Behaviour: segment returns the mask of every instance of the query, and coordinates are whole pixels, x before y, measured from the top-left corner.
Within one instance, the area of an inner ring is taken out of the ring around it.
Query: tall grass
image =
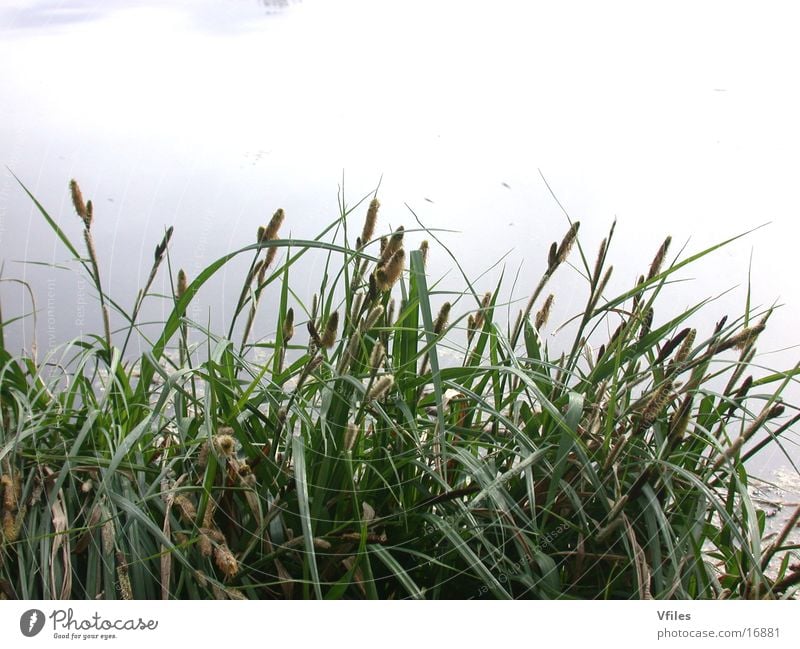
[[[542,256],[543,275],[514,323],[499,318],[501,286],[479,287],[464,274],[464,291],[445,302],[431,291],[425,265],[430,246],[408,250],[403,228],[375,238],[380,206],[372,193],[351,207],[340,196],[339,215],[316,239],[281,239],[282,209],[258,231],[256,241],[216,261],[193,278],[177,272],[171,311],[158,337],[138,360],[125,352],[157,272],[176,266],[168,251],[172,229],[156,247],[153,268],[130,313],[104,293],[89,234],[87,260],[38,201],[42,216],[92,279],[104,308],[126,323],[124,329],[66,343],[38,362],[0,346],[0,464],[3,534],[0,549],[0,598],[384,598],[785,598],[796,594],[800,577],[797,548],[786,539],[799,514],[772,542],[764,542],[765,516],[749,497],[746,459],[783,438],[800,417],[780,396],[799,370],[775,371],[753,379],[755,346],[772,312],[746,312],[705,331],[691,325],[705,301],[666,321],[659,318],[659,296],[678,271],[727,243],[670,263],[668,238],[636,285],[620,295],[608,296],[613,228],[594,257],[580,245],[578,222]],[[187,317],[187,308],[206,282],[240,254],[251,259],[227,333],[214,333]],[[587,278],[586,307],[574,318],[575,343],[554,353],[542,339],[553,300],[546,288],[573,261]],[[299,295],[291,287],[297,264],[312,250],[328,258],[315,295]],[[251,339],[258,313],[274,322],[274,340]],[[262,292],[273,283],[280,285],[276,304],[261,304]]]

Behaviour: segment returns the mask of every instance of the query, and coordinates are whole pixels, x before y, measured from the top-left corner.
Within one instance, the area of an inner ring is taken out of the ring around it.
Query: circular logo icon
[[[37,635],[43,629],[45,622],[45,616],[43,612],[37,609],[30,609],[22,614],[20,618],[20,629],[22,634],[27,637],[32,637]]]

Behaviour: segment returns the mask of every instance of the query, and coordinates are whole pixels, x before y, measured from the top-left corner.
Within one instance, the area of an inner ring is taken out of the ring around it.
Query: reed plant
[[[693,323],[708,300],[670,317],[660,318],[659,297],[682,269],[730,242],[670,261],[668,238],[634,287],[609,296],[613,226],[593,260],[580,241],[577,221],[541,257],[542,273],[513,323],[502,320],[502,308],[519,303],[502,297],[502,284],[481,287],[460,270],[464,291],[444,295],[429,284],[426,261],[435,248],[408,246],[411,234],[438,240],[438,233],[398,228],[381,237],[378,197],[372,192],[350,207],[340,194],[338,216],[314,239],[281,239],[282,209],[257,234],[256,241],[219,259],[190,279],[181,270],[174,281],[170,314],[139,359],[114,346],[106,310],[103,336],[66,342],[40,360],[10,352],[0,338],[0,494],[3,528],[0,544],[0,598],[253,598],[379,599],[510,598],[789,598],[799,591],[798,547],[788,540],[800,512],[769,543],[765,539],[765,515],[750,496],[747,460],[767,447],[781,447],[800,417],[782,395],[799,370],[759,372],[754,360],[758,341],[773,311],[746,308],[739,318],[723,319],[707,331]],[[226,333],[213,333],[186,314],[205,283],[241,254],[252,259]],[[573,321],[574,343],[554,351],[543,336],[557,294],[545,294],[552,277],[572,266],[587,278],[586,305]],[[155,263],[130,313],[103,292],[89,226],[83,216],[90,261],[85,261],[42,205],[31,196],[46,222],[93,279],[103,309],[110,305],[126,324],[125,340],[139,334],[137,316],[164,259],[170,269],[170,229],[156,249]],[[327,258],[315,295],[300,295],[291,285],[311,251]],[[261,303],[262,292],[273,283],[279,288],[275,303]]]

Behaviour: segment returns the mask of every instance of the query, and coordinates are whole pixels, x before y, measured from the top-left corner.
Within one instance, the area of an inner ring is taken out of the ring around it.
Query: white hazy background
[[[78,241],[80,225],[69,204],[67,180],[74,176],[96,204],[95,234],[110,292],[135,297],[166,225],[176,225],[172,257],[192,275],[219,255],[252,242],[256,229],[278,206],[287,209],[287,231],[307,239],[335,216],[337,188],[344,176],[345,194],[353,202],[379,183],[384,224],[414,226],[406,202],[429,227],[459,230],[445,240],[470,272],[476,274],[508,252],[506,276],[520,272],[516,295],[523,299],[540,275],[549,243],[563,235],[568,222],[542,180],[543,175],[570,216],[580,220],[588,257],[617,217],[612,290],[629,288],[667,234],[689,254],[766,222],[772,223],[682,273],[693,280],[673,292],[675,309],[734,288],[710,307],[707,323],[744,309],[751,253],[753,305],[782,304],[760,344],[763,364],[792,367],[798,358],[800,298],[797,282],[800,145],[799,42],[794,2],[585,2],[305,0],[269,7],[255,0],[98,1],[4,0],[0,14],[0,157]],[[26,279],[58,303],[58,326],[69,330],[75,323],[75,279],[25,261],[65,262],[68,256],[5,169],[0,185],[0,241],[6,276]],[[585,297],[579,281],[558,285],[555,325],[581,309]],[[238,291],[242,273],[232,268],[230,282],[222,278],[207,303],[228,303]],[[19,292],[3,286],[4,312],[31,310]],[[453,273],[452,262],[443,253],[432,255],[432,274]],[[29,332],[20,329],[21,345],[30,344]],[[496,273],[477,290],[492,289]]]

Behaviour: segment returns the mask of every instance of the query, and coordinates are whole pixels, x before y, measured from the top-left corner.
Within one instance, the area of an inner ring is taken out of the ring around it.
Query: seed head
[[[290,307],[287,311],[284,319],[283,326],[283,338],[285,343],[289,341],[293,337],[294,333],[294,313],[293,308]]]
[[[156,264],[160,263],[166,250],[170,240],[173,233],[173,228],[171,225],[167,230],[161,242],[156,246],[154,254],[154,260]]]
[[[539,331],[545,326],[549,318],[551,309],[554,301],[554,294],[549,294],[540,310],[537,313],[535,317],[535,328]]]
[[[387,374],[378,379],[375,383],[367,396],[367,401],[379,400],[387,394],[394,385],[394,376],[390,374]]]
[[[381,258],[379,262],[378,266],[388,265],[391,258],[396,252],[402,248],[404,233],[404,226],[399,226],[395,232],[391,236],[384,250],[382,250]]]
[[[650,331],[652,324],[654,316],[654,311],[651,306],[645,313],[642,319],[641,327],[639,335],[639,340],[642,340]]]
[[[399,278],[403,271],[405,260],[405,252],[403,248],[399,248],[391,256],[385,266],[379,267],[375,274],[377,288],[382,291],[388,291]]]
[[[558,248],[556,255],[557,264],[560,264],[564,262],[568,256],[575,241],[581,222],[575,221],[567,232]]]
[[[187,282],[187,277],[185,272],[183,269],[179,269],[177,277],[177,294],[176,294],[179,300],[186,292],[188,283]]]
[[[116,551],[117,570],[118,584],[122,600],[133,600],[132,588],[128,572],[128,566],[124,556],[121,552]]]
[[[652,395],[644,409],[642,417],[642,427],[647,428],[653,423],[672,397],[672,389],[673,385],[671,380],[666,380],[661,385]]]
[[[379,201],[374,197],[370,203],[360,239],[361,239],[361,243],[360,247],[367,244],[373,237],[377,219],[378,212],[380,205]]]
[[[476,330],[476,318],[471,314],[469,314],[467,324],[467,339],[470,343],[472,339]]]
[[[548,252],[548,268],[553,269],[557,266],[558,260],[558,254],[557,256],[558,249],[558,245],[556,242],[552,242]]]
[[[721,352],[733,348],[742,350],[751,345],[765,328],[765,325],[762,321],[757,324],[744,329],[740,332],[720,344],[716,351]]]
[[[18,538],[21,525],[15,514],[7,511],[3,515],[3,525],[2,523],[3,538],[5,543],[14,543]]]
[[[358,433],[358,429],[354,423],[348,422],[345,433],[345,437],[344,442],[345,450],[350,451],[353,447]]]
[[[272,240],[277,238],[278,232],[284,220],[285,215],[283,209],[278,209],[274,214],[267,226],[264,233],[265,240]]]
[[[221,454],[227,457],[231,457],[234,453],[236,445],[235,437],[228,433],[233,432],[231,428],[222,428],[221,431],[226,431],[225,433],[219,434],[215,437],[214,442],[215,446]]]
[[[696,337],[696,329],[691,329],[686,336],[675,357],[675,361],[678,365],[684,363],[688,357],[690,353]]]
[[[445,302],[440,309],[434,324],[434,334],[441,334],[444,329],[446,328],[449,316],[451,305],[449,302]]]
[[[77,214],[83,221],[86,228],[89,228],[91,224],[91,220],[79,186],[76,180],[72,179],[69,184],[73,205]]]
[[[326,326],[320,340],[320,344],[323,348],[330,349],[335,343],[339,319],[339,315],[338,311],[334,311],[330,316],[326,324]]]
[[[378,340],[373,347],[370,357],[370,366],[374,371],[380,368],[383,362],[384,356],[385,354],[383,344]]]
[[[179,509],[181,519],[186,523],[194,523],[197,513],[195,506],[184,494],[178,494],[173,501],[174,505]]]
[[[429,244],[428,240],[423,240],[420,245],[421,257],[422,255],[423,268],[427,265],[428,254],[429,250]]]
[[[668,236],[662,244],[656,254],[651,264],[647,277],[648,281],[652,279],[659,274],[670,245],[671,243],[671,236]]]
[[[380,317],[384,312],[384,308],[380,305],[375,305],[370,311],[367,315],[362,323],[362,332],[369,331],[373,327]]]
[[[261,270],[262,278],[267,268],[271,266],[277,254],[277,248],[273,246],[268,248],[266,255],[265,261]],[[276,236],[270,240],[277,240],[280,238]]]
[[[351,313],[350,318],[351,322],[355,322],[359,317],[363,303],[364,297],[364,292],[360,292],[355,294],[352,302]]]
[[[358,330],[353,332],[337,369],[339,374],[343,374],[349,366],[352,360],[356,358],[361,341],[361,336]]]
[[[226,544],[223,543],[214,547],[214,556],[217,566],[226,577],[233,577],[239,572],[238,562]]]
[[[771,419],[779,417],[783,415],[785,411],[785,405],[779,404],[774,406],[769,410],[767,415],[767,419]]]

